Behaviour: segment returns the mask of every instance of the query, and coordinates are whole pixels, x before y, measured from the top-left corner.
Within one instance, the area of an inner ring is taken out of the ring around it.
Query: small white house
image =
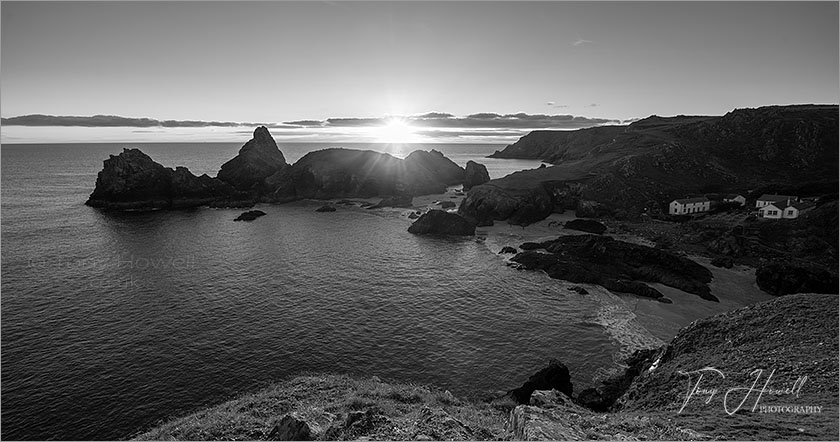
[[[760,208],[759,211],[763,218],[776,219],[796,219],[801,213],[806,211],[814,206],[814,204],[809,202],[803,202],[799,203],[789,200],[785,200],[781,202],[771,203]]]
[[[795,196],[783,195],[779,195],[765,194],[758,198],[756,202],[756,208],[761,208],[774,203],[781,203],[787,205],[792,202],[797,202],[798,198]]]
[[[746,202],[746,198],[744,196],[737,194],[728,194],[723,198],[723,202],[728,203],[732,203],[736,202],[740,204],[741,206],[745,206]]]
[[[710,207],[710,200],[705,197],[700,197],[696,198],[678,199],[672,201],[669,205],[669,214],[674,215],[679,215],[699,213],[709,211]]]

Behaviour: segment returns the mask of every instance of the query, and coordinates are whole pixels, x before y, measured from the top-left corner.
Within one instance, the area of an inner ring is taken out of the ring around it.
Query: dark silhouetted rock
[[[489,174],[485,166],[471,160],[466,163],[463,187],[464,190],[468,190],[473,187],[490,181]]]
[[[335,212],[336,210],[337,209],[333,206],[328,204],[320,207],[315,210],[317,212]]]
[[[231,185],[238,190],[253,192],[259,194],[266,193],[272,190],[265,180],[271,176],[289,167],[271,135],[266,127],[260,126],[254,132],[253,138],[246,143],[240,150],[237,156],[222,165],[217,175],[218,179]]]
[[[103,168],[98,174],[95,187],[86,204],[90,206],[110,209],[131,210],[172,209],[211,205],[226,206],[229,200],[242,197],[230,186],[206,175],[196,177],[186,167],[167,168],[155,162],[147,155],[137,149],[125,149],[118,156],[111,155],[103,164]]]
[[[408,216],[409,219],[418,219],[420,216],[420,212],[418,211],[414,211],[416,212],[411,212]]]
[[[464,235],[475,235],[475,225],[456,214],[438,210],[430,210],[424,214],[411,225],[408,229],[409,233],[420,234]]]
[[[799,293],[820,293],[825,294],[838,292],[838,275],[828,270],[811,266],[798,265],[784,262],[769,262],[756,269],[756,283],[760,289],[772,295],[778,296]]]
[[[446,186],[449,186],[461,183],[464,177],[465,170],[446,157],[439,151],[435,150],[427,151],[418,150],[411,153],[404,159],[404,165],[406,170],[409,175],[423,176],[428,175],[432,181],[443,184],[442,188],[437,192],[427,192],[430,193],[442,193],[446,190]]]
[[[241,214],[233,221],[252,221],[259,217],[266,215],[266,213],[262,211],[258,210],[251,210],[253,211],[248,211]]]
[[[605,225],[597,221],[586,219],[577,219],[566,222],[564,228],[602,235],[607,229]]]
[[[716,267],[725,268],[733,268],[733,261],[730,257],[722,256],[718,256],[711,260],[710,264]]]
[[[524,243],[519,248],[527,251],[518,254],[512,259],[528,270],[544,270],[550,277],[576,283],[594,283],[613,291],[629,293],[669,302],[660,292],[640,281],[657,282],[694,294],[711,301],[718,301],[710,292],[709,283],[713,277],[709,270],[693,261],[662,250],[616,240],[607,236],[579,235],[561,237],[541,243]],[[546,253],[536,250],[545,249]]]
[[[389,197],[383,199],[377,204],[370,208],[382,208],[386,207],[403,208],[409,208],[413,207],[413,197],[410,195],[397,195]]]
[[[439,204],[442,209],[454,208],[456,205],[454,202],[450,201],[443,201],[439,203]]]
[[[274,427],[268,435],[266,440],[281,441],[307,441],[314,440],[311,430],[307,423],[301,420],[295,418],[290,415],[285,415]]]
[[[508,394],[519,404],[529,404],[532,393],[536,390],[549,390],[554,389],[568,396],[572,396],[573,386],[571,382],[568,368],[562,363],[556,360],[551,360],[548,366],[533,375],[520,387],[509,391]]]
[[[516,248],[509,246],[505,246],[500,250],[499,254],[514,254],[518,253],[518,250]]]
[[[519,187],[513,182],[505,188],[493,184],[500,180],[495,180],[485,184],[476,186],[470,189],[460,206],[458,213],[473,222],[479,224],[495,220],[507,220],[511,224],[525,226],[544,219],[553,212],[554,205],[551,197],[542,186],[530,187]],[[510,179],[514,174],[504,178],[510,180]]]

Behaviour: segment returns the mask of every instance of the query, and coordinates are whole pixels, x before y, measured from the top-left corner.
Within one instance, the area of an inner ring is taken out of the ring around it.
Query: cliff
[[[838,173],[838,107],[834,105],[796,105],[734,110],[721,117],[706,116],[650,117],[625,126],[609,126],[570,131],[534,131],[491,157],[498,158],[520,158],[539,159],[553,163],[553,167],[521,172],[474,188],[475,195],[462,204],[462,213],[475,219],[505,219],[513,213],[529,210],[539,217],[556,209],[581,209],[581,205],[597,203],[609,214],[623,216],[660,211],[672,199],[709,192],[740,192],[760,188],[836,189]],[[543,195],[536,205],[523,199],[523,194],[530,198],[533,193],[550,196],[550,207],[546,208]],[[519,201],[516,211],[499,209],[511,206],[510,198]]]

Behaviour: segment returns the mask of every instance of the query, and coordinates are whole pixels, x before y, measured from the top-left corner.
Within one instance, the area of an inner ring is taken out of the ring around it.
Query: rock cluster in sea
[[[437,150],[412,152],[404,159],[373,151],[333,148],[311,152],[290,166],[266,127],[258,127],[254,132],[253,138],[245,144],[234,158],[223,164],[216,177],[195,176],[183,167],[173,169],[162,166],[137,149],[126,149],[120,154],[107,159],[98,175],[95,188],[86,204],[100,208],[136,210],[171,209],[202,206],[223,207],[248,207],[260,202],[286,202],[303,199],[325,199],[359,197],[384,197],[379,206],[410,207],[412,196],[445,192],[446,187],[463,183],[467,172]]]
[[[456,214],[440,210],[430,210],[418,218],[408,229],[409,232],[415,234],[432,234],[445,235],[468,236],[475,234],[475,225]]]

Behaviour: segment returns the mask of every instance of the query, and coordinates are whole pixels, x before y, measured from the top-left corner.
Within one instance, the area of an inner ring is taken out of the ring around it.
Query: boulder
[[[511,224],[525,226],[544,219],[552,213],[554,205],[551,197],[542,186],[519,188],[503,188],[493,184],[497,181],[491,181],[485,184],[473,187],[462,202],[459,208],[458,213],[474,223],[479,224],[495,220],[507,220]]]
[[[597,221],[586,219],[575,219],[565,223],[564,228],[602,235],[607,229],[605,225]]]
[[[489,174],[485,166],[471,160],[466,163],[463,186],[464,190],[468,190],[473,187],[490,181]]]
[[[772,295],[777,296],[799,293],[838,293],[838,274],[823,268],[794,264],[787,262],[772,261],[759,266],[756,270],[756,283],[760,289]]]
[[[516,248],[509,246],[504,246],[499,252],[499,254],[515,254],[519,252]]]
[[[331,205],[327,204],[320,207],[315,210],[317,212],[335,212],[336,208]]]
[[[460,216],[456,214],[438,210],[430,210],[418,218],[408,229],[409,232],[415,234],[431,234],[454,235],[475,235],[475,225]]]
[[[439,151],[435,150],[427,151],[418,150],[410,153],[403,161],[405,168],[408,174],[412,174],[420,176],[427,176],[433,181],[440,183],[444,186],[440,192],[428,192],[431,193],[443,193],[446,186],[458,184],[463,181],[465,170],[446,157]]]
[[[307,423],[290,415],[285,415],[273,428],[267,437],[267,440],[282,441],[307,441],[314,440],[311,430]]]
[[[266,127],[260,126],[254,131],[253,138],[246,143],[239,151],[238,155],[222,165],[217,175],[218,179],[229,184],[238,190],[252,192],[258,194],[266,193],[272,190],[265,180],[289,167],[282,153]]]
[[[266,215],[266,213],[262,211],[258,210],[252,210],[244,212],[234,219],[234,221],[252,221],[259,217]]]
[[[418,211],[413,211],[415,212],[411,212],[408,216],[409,219],[418,219],[420,216],[420,212]]]
[[[547,390],[554,389],[568,396],[572,395],[573,386],[571,382],[568,368],[562,363],[557,360],[551,360],[547,366],[531,376],[522,386],[509,391],[508,394],[512,398],[519,404],[530,404],[531,394],[536,390]]]

